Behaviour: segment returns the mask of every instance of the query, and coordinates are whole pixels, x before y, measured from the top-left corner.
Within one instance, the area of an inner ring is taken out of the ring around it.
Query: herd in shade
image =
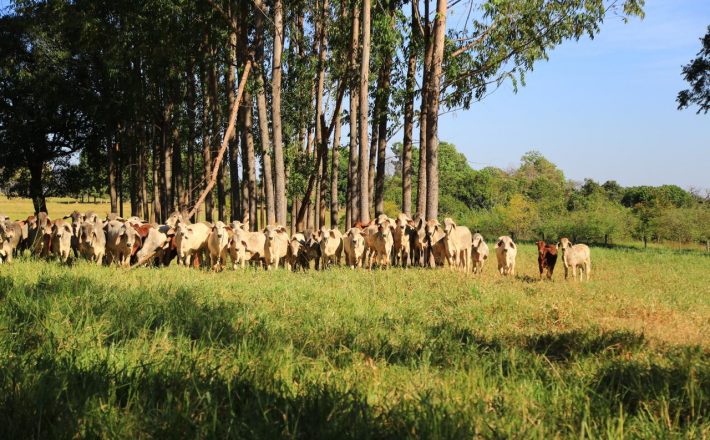
[[[83,258],[98,264],[125,266],[167,266],[175,259],[178,265],[195,268],[208,265],[213,270],[222,270],[230,260],[233,268],[245,268],[247,264],[260,266],[267,270],[282,267],[292,270],[308,270],[313,265],[318,271],[343,262],[351,268],[366,268],[396,266],[442,267],[446,265],[455,270],[480,274],[489,256],[489,248],[482,236],[448,218],[441,223],[436,220],[414,219],[403,213],[394,218],[382,214],[367,224],[358,223],[343,234],[336,228],[323,228],[290,234],[284,226],[270,225],[259,231],[250,231],[248,218],[242,222],[190,223],[179,213],[173,213],[163,225],[151,224],[137,217],[125,219],[111,213],[103,219],[93,212],[82,213],[75,211],[70,215],[53,220],[43,211],[24,220],[13,221],[0,214],[0,263],[11,262],[14,256],[26,250],[39,257],[58,259],[64,263],[73,258]],[[588,280],[591,269],[590,248],[583,244],[573,244],[565,237],[555,245],[537,241],[540,277],[552,278],[559,252],[564,266],[566,279],[570,271],[575,280],[578,272]],[[494,242],[498,273],[504,276],[515,275],[517,246],[510,236],[501,236]]]

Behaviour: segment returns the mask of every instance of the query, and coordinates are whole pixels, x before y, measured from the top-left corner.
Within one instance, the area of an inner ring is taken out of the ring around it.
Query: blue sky
[[[700,39],[710,22],[710,0],[646,0],[646,18],[632,20],[625,25],[619,18],[608,18],[598,38],[566,43],[551,53],[549,61],[539,63],[527,77],[527,86],[514,93],[508,84],[470,109],[441,117],[439,129],[439,139],[454,143],[468,158],[475,169],[491,165],[504,168],[516,166],[525,151],[537,150],[561,168],[567,177],[576,180],[590,177],[601,182],[612,178],[623,185],[644,185],[676,184],[682,187],[710,189],[710,115],[696,115],[696,109],[676,110],[675,97],[686,86],[681,77],[681,66],[688,63],[700,49]]]

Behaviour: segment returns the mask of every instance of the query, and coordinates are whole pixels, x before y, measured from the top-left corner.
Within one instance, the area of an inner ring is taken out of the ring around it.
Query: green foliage
[[[678,109],[684,109],[692,105],[698,105],[697,114],[702,113],[707,114],[710,108],[710,26],[708,26],[706,35],[701,38],[702,48],[698,53],[696,58],[682,68],[683,79],[690,84],[690,88],[679,92],[677,99],[678,105]]]

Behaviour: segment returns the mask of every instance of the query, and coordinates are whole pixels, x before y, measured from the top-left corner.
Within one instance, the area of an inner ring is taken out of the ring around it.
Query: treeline
[[[193,212],[208,220],[249,217],[255,227],[260,206],[268,223],[289,224],[299,229],[339,222],[339,212],[344,211],[344,226],[367,220],[385,209],[387,145],[393,135],[402,130],[399,208],[406,213],[434,219],[455,195],[440,190],[448,178],[441,166],[438,127],[439,112],[468,108],[506,80],[522,84],[526,72],[564,40],[597,35],[604,18],[642,15],[642,0],[585,0],[504,2],[492,0],[470,2],[379,0],[154,0],[141,1],[89,0],[14,0],[0,17],[0,172],[7,194],[31,196],[36,211],[46,211],[45,197],[62,193],[109,193],[112,211],[123,211],[123,201],[130,201],[130,214],[159,222],[175,210]],[[447,25],[451,13],[467,18]],[[225,136],[233,122],[236,130]]]
[[[687,191],[675,185],[623,187],[613,180],[601,184],[591,179],[577,182],[566,179],[562,171],[538,152],[532,151],[523,155],[519,167],[509,170],[492,167],[475,170],[470,167],[465,156],[450,143],[440,142],[441,201],[440,209],[443,214],[448,215],[491,238],[506,232],[519,239],[536,240],[540,239],[555,240],[562,236],[589,243],[608,244],[634,239],[649,242],[671,241],[682,243],[700,242],[708,248],[710,237],[710,193]],[[396,171],[387,184],[386,199],[392,201],[386,206],[390,212],[396,211],[400,201],[401,164],[397,162],[393,165]],[[402,145],[395,145],[395,154]]]

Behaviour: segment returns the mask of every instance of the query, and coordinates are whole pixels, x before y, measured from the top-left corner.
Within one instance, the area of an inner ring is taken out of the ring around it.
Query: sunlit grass
[[[274,437],[391,438],[414,437],[612,437],[659,438],[672,436],[703,438],[710,435],[710,335],[710,257],[688,251],[592,249],[592,280],[588,283],[564,282],[560,265],[553,282],[538,281],[534,247],[521,245],[516,279],[498,277],[491,261],[480,279],[445,270],[377,270],[370,272],[345,269],[303,273],[251,270],[216,273],[179,268],[123,270],[78,262],[70,267],[28,259],[0,267],[0,438],[39,437]]]

